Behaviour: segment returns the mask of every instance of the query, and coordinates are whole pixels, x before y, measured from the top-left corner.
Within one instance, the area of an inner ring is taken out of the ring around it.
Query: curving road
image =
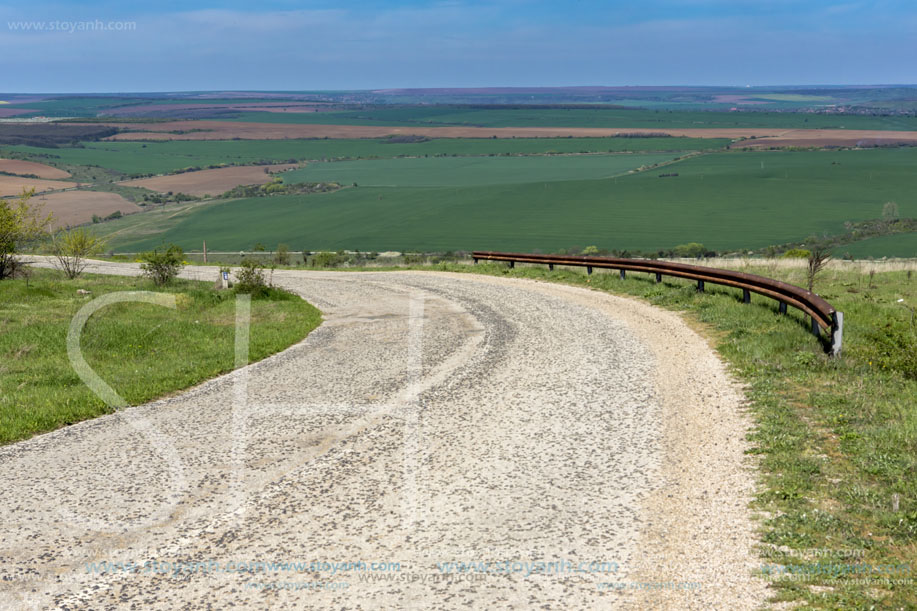
[[[746,505],[755,484],[743,441],[748,424],[738,391],[709,347],[673,313],[587,290],[535,282],[459,274],[287,272],[277,272],[273,281],[302,295],[322,310],[326,321],[303,342],[271,358],[178,395],[0,448],[2,532],[0,539],[0,607],[9,608],[449,609],[753,608],[764,599],[764,585],[752,577],[754,536]],[[135,275],[136,265],[99,263],[87,271]],[[184,275],[212,280],[214,268],[191,268]]]

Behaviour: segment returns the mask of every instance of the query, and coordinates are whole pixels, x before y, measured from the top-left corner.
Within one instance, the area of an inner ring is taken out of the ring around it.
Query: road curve
[[[0,607],[11,608],[455,609],[753,608],[764,600],[764,585],[752,577],[754,532],[746,508],[754,483],[743,440],[749,425],[740,393],[706,343],[673,314],[630,300],[572,287],[476,275],[423,273],[346,273],[281,271],[273,279],[321,308],[326,321],[304,341],[285,352],[175,396],[1,448]],[[90,272],[136,274],[136,265],[99,263]],[[189,267],[184,276],[214,280],[214,268]]]

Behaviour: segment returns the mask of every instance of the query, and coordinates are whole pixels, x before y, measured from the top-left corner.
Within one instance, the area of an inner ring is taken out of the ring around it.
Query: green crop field
[[[599,155],[516,156],[510,157],[437,157],[315,163],[283,174],[283,182],[338,182],[342,184],[356,183],[367,186],[415,187],[468,186],[592,179],[612,177],[640,167],[672,161],[677,156],[673,154],[612,154]]]
[[[594,108],[517,108],[415,107],[406,106],[393,108],[375,107],[363,110],[304,113],[245,112],[227,120],[247,122],[358,125],[409,125],[436,126],[618,128],[680,129],[685,128],[803,128],[893,130],[917,130],[917,117],[822,114],[775,112],[724,112],[669,110],[656,110],[600,107]]]
[[[833,254],[838,257],[848,255],[858,259],[863,258],[897,257],[904,258],[917,258],[917,233],[912,232],[878,237],[868,239],[835,248]]]
[[[13,153],[26,154],[33,160],[56,165],[96,165],[129,175],[167,173],[193,166],[205,166],[219,164],[243,164],[261,161],[312,160],[344,158],[389,158],[403,156],[459,155],[463,156],[562,153],[673,151],[710,150],[723,148],[729,141],[725,139],[664,138],[532,138],[525,139],[436,139],[419,142],[394,142],[384,139],[244,140],[220,141],[114,142],[90,142],[79,148],[50,149],[26,146],[0,146],[0,157]]]
[[[882,149],[874,150],[785,152],[721,152],[695,157],[654,170],[611,179],[547,181],[536,179],[523,184],[450,187],[351,187],[329,194],[261,197],[205,206],[192,206],[162,227],[147,225],[135,232],[129,229],[130,218],[105,224],[115,249],[131,251],[171,241],[195,249],[204,238],[212,250],[242,250],[260,242],[269,245],[284,242],[295,248],[382,250],[556,249],[596,244],[599,248],[653,250],[695,241],[717,250],[754,248],[803,239],[812,234],[844,232],[844,222],[878,218],[886,201],[897,201],[902,217],[917,216],[917,149]],[[677,177],[659,177],[659,173],[678,173]]]

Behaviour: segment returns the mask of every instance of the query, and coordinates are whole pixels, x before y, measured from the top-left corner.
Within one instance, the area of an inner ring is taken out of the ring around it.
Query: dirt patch
[[[27,178],[0,174],[0,197],[18,196],[25,189],[29,189],[34,188],[37,193],[72,188],[78,186],[78,183],[72,182]]]
[[[71,174],[63,170],[58,169],[48,165],[29,161],[5,159],[0,159],[0,172],[21,175],[34,175],[44,179],[56,179],[69,178]]]
[[[86,191],[66,191],[37,196],[32,201],[42,206],[42,212],[46,214],[50,212],[54,216],[53,227],[57,228],[76,225],[91,222],[93,214],[104,217],[117,211],[128,214],[142,210],[139,206],[114,193]]]
[[[275,165],[239,166],[205,170],[141,179],[132,180],[121,183],[127,186],[142,187],[162,193],[173,192],[198,196],[211,195],[219,195],[239,185],[264,184],[271,181],[273,173],[296,167],[296,163]]]

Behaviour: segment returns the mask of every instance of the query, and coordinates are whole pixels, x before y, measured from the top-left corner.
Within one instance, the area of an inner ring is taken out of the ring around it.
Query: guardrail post
[[[625,280],[626,278],[626,270],[622,269],[621,269],[619,274],[621,280]]]
[[[554,269],[554,265],[553,263],[549,263],[549,271],[553,271]]]
[[[832,315],[831,340],[832,340],[831,351],[831,356],[839,356],[841,352],[843,333],[843,313],[835,311]]]
[[[656,283],[660,283],[662,280],[662,274],[660,273],[656,273],[655,275],[655,279]]]
[[[587,266],[587,274],[590,275],[592,274],[593,270],[592,266]]]
[[[813,335],[820,337],[821,334],[819,325],[815,317],[811,317],[811,330]]]
[[[473,264],[476,265],[478,264],[478,260],[477,258],[473,258]]]
[[[743,289],[743,303],[747,304],[750,303],[750,291],[747,289]]]
[[[784,302],[780,302],[779,305],[779,313],[783,315],[787,314],[787,304]]]
[[[515,264],[515,261],[509,261],[509,268],[513,269]]]
[[[704,292],[705,288],[705,284],[703,280],[698,280],[697,283],[697,292]]]

